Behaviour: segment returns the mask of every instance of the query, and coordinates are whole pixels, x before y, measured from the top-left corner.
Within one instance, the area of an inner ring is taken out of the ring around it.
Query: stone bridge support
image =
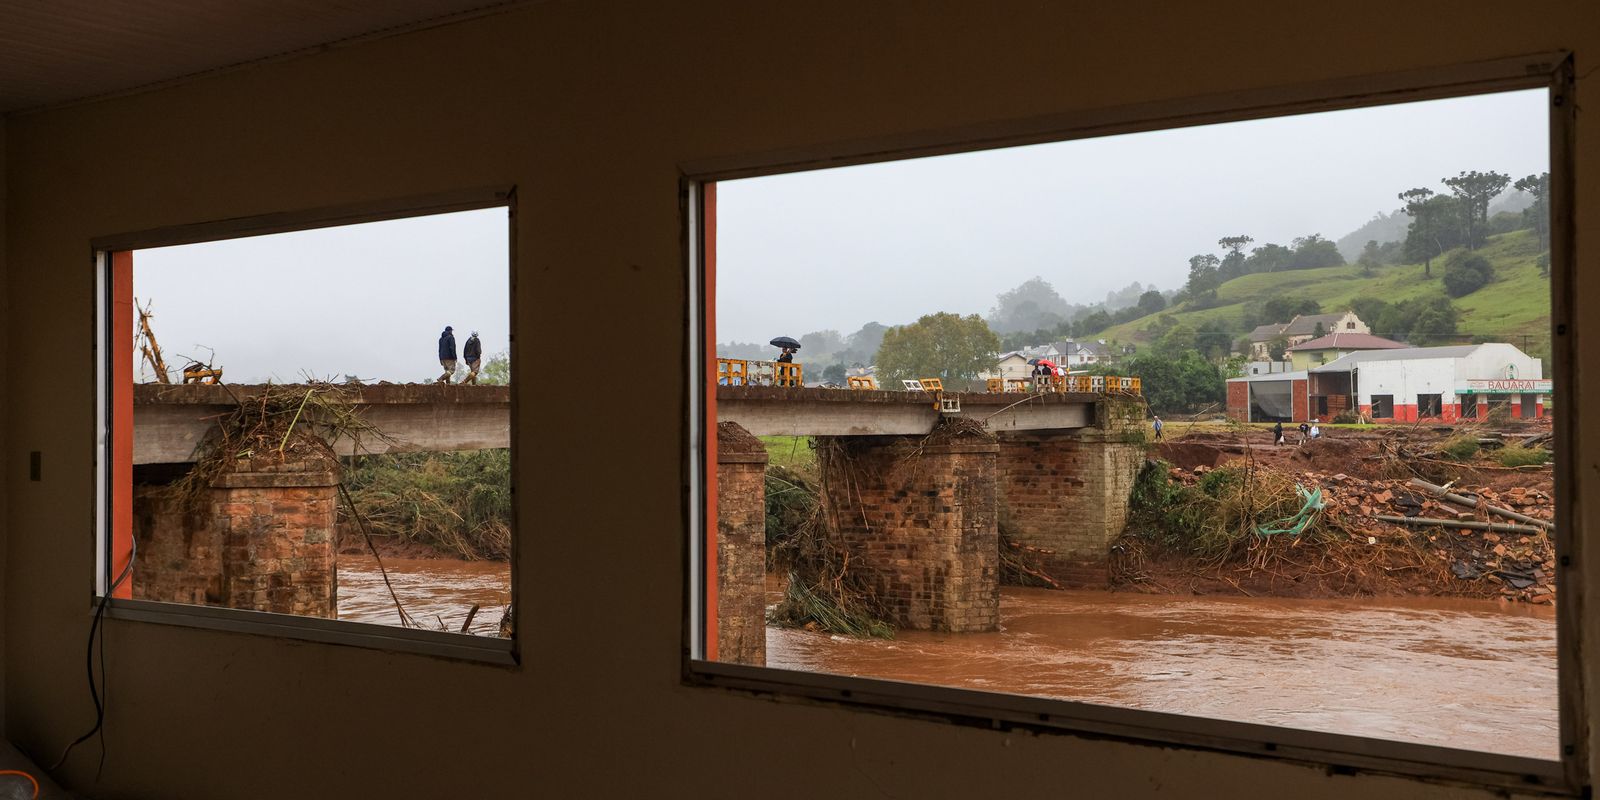
[[[765,667],[765,581],[766,547],[765,470],[769,458],[762,442],[734,422],[718,423],[717,437],[717,601],[717,661]]]
[[[292,460],[279,464],[262,459],[240,463],[217,477],[194,499],[178,496],[169,485],[136,486],[134,501],[134,530],[138,548],[133,574],[133,596],[137,599],[188,603],[329,618],[337,615],[336,541],[338,464],[320,459]]]
[[[1109,548],[1127,524],[1131,489],[1145,458],[1142,402],[1108,397],[1096,411],[1097,427],[1067,431],[1001,434],[999,472],[1002,524],[1015,542],[1053,552],[1042,564],[1050,574],[1069,586],[1106,586]]]
[[[957,632],[998,630],[999,617],[996,465],[999,448],[990,434],[969,428],[944,425],[929,436],[856,436],[816,437],[823,488],[823,508],[853,560],[852,568],[863,570],[897,627]]]

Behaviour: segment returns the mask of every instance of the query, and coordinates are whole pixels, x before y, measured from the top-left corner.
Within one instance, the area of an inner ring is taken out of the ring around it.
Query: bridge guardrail
[[[766,386],[799,387],[803,386],[803,365],[798,363],[724,358],[718,357],[717,362],[717,386]]]
[[[1140,378],[1123,376],[1071,375],[1067,376],[1024,378],[991,378],[986,381],[988,393],[1024,393],[1033,392],[1056,393],[1081,393],[1142,395],[1142,382]]]

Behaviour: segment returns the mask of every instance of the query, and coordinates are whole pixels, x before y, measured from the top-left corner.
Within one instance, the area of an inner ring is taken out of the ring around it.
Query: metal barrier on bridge
[[[798,363],[722,358],[717,358],[717,384],[723,386],[776,386],[796,388],[803,386],[803,365]]]
[[[1123,394],[1142,395],[1142,381],[1136,377],[1087,375],[1043,376],[1028,379],[1011,378],[1007,379],[991,378],[986,381],[989,393],[1025,393],[1029,392],[1064,393]]]

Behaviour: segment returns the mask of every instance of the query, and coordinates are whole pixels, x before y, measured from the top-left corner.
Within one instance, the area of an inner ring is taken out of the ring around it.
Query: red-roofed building
[[[1287,348],[1287,352],[1294,370],[1305,370],[1328,363],[1355,352],[1405,348],[1409,345],[1366,333],[1336,332]]]

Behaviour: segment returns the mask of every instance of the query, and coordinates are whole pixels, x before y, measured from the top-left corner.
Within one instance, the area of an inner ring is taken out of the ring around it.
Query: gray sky
[[[498,208],[138,251],[134,255],[134,290],[139,303],[153,302],[152,326],[170,369],[181,369],[187,356],[206,361],[212,348],[228,382],[298,381],[306,376],[341,379],[349,373],[368,381],[420,382],[438,377],[437,339],[445,324],[454,326],[459,351],[471,330],[479,330],[486,358],[508,348],[509,316],[508,213]],[[140,381],[150,379],[147,370],[135,374]]]
[[[999,294],[1038,274],[1071,303],[1093,303],[1136,280],[1168,291],[1184,284],[1190,255],[1221,252],[1216,240],[1236,233],[1279,244],[1312,232],[1334,240],[1361,226],[1377,212],[1398,209],[1397,192],[1422,185],[1446,193],[1439,179],[1466,170],[1494,170],[1518,177],[1548,170],[1546,92],[1538,90],[1137,134],[724,182],[718,188],[717,341],[758,341],[832,328],[846,335],[872,320],[895,326],[936,311],[987,314]]]

